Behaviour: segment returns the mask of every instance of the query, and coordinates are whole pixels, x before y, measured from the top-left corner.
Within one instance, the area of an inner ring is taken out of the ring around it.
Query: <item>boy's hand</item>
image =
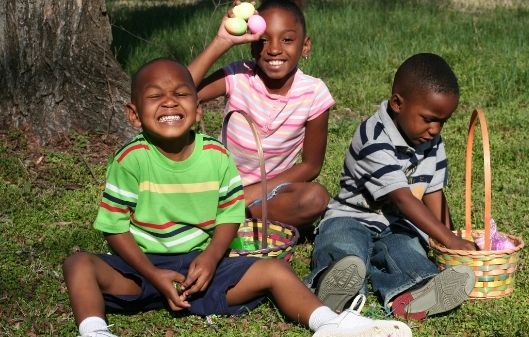
[[[187,276],[183,282],[182,285],[185,290],[185,294],[189,296],[189,295],[206,290],[215,272],[216,268],[216,264],[215,259],[209,257],[206,250],[196,257],[190,265],[189,270]]]
[[[151,280],[153,284],[166,298],[171,309],[175,311],[179,311],[191,306],[187,299],[187,294],[182,291],[179,292],[175,286],[175,282],[178,285],[184,282],[185,278],[182,274],[171,270],[163,269],[159,269],[157,275],[156,280]]]
[[[446,247],[449,249],[460,250],[476,251],[478,248],[474,242],[470,241],[454,235],[454,236]]]

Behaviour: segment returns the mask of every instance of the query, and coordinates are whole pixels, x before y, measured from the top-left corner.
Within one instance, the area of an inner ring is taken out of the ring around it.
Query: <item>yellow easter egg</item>
[[[235,35],[243,35],[247,30],[247,24],[245,20],[241,18],[236,17],[234,18],[228,18],[225,22],[224,24],[226,29],[230,34]]]
[[[248,18],[254,14],[255,10],[255,8],[251,3],[247,2],[243,2],[233,8],[233,15],[238,18],[245,19],[243,20],[248,20]]]

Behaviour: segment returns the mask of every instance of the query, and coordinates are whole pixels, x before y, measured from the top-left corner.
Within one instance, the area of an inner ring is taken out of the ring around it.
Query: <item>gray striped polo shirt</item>
[[[368,227],[378,232],[383,231],[390,223],[405,220],[396,207],[391,204],[387,195],[394,190],[405,187],[409,188],[415,197],[421,200],[424,194],[435,192],[447,185],[447,160],[443,142],[440,134],[428,142],[415,146],[408,145],[387,112],[387,101],[383,101],[375,114],[360,124],[355,133],[346,154],[340,181],[340,192],[331,200],[325,213],[324,220],[335,217],[353,217],[360,220]]]

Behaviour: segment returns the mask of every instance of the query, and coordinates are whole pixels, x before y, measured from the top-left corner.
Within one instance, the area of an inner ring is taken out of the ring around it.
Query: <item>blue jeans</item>
[[[405,223],[397,223],[393,224],[380,233],[372,231],[355,218],[349,217],[338,217],[325,220],[319,225],[313,251],[311,273],[306,277],[305,282],[309,287],[313,288],[315,279],[328,266],[346,256],[356,256],[362,259],[366,266],[367,273],[371,280],[373,291],[382,299],[385,308],[394,297],[432,277],[439,273],[437,266],[427,256],[427,244],[418,232]],[[367,276],[361,293],[367,293]]]

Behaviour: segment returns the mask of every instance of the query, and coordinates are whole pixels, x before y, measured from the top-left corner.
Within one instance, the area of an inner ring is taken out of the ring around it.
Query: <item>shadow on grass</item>
[[[181,30],[196,16],[202,16],[213,13],[216,11],[223,11],[227,9],[221,0],[220,5],[216,5],[211,1],[198,1],[193,4],[184,4],[176,6],[169,6],[165,5],[157,6],[111,7],[109,8],[113,39],[112,48],[120,64],[125,65],[129,56],[139,47],[149,44],[155,44],[157,48],[165,52],[167,57],[171,57],[177,60],[185,60],[189,55],[189,51],[184,49],[186,46],[175,48],[168,45],[166,41],[160,42],[151,41],[151,38],[157,33],[163,30],[168,29],[176,31]],[[179,41],[172,41],[172,45],[179,46]],[[216,29],[217,23],[212,27]]]

